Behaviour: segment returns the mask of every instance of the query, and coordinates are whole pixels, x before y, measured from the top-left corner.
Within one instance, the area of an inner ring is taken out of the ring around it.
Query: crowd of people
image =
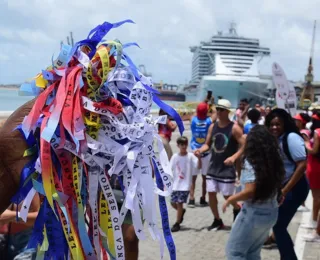
[[[173,191],[171,197],[171,205],[177,212],[176,219],[170,231],[175,232],[180,230],[186,212],[185,203],[190,209],[196,206],[195,189],[197,175],[202,177],[201,197],[199,199],[199,206],[209,206],[213,216],[213,221],[207,230],[220,230],[225,228],[220,212],[225,212],[230,205],[233,209],[234,223],[226,247],[227,259],[260,259],[261,248],[278,247],[282,259],[297,259],[293,243],[287,228],[296,212],[308,210],[304,204],[311,189],[313,198],[312,219],[302,227],[314,230],[304,238],[308,241],[320,242],[320,176],[319,172],[320,162],[320,111],[316,110],[300,113],[292,117],[286,110],[268,107],[264,108],[257,104],[251,109],[248,100],[243,99],[232,117],[231,103],[225,99],[219,99],[215,106],[212,98],[199,104],[190,126],[192,134],[190,140],[184,136],[177,138],[178,153],[173,154],[170,143],[173,132],[176,128],[176,124],[169,117],[166,124],[159,126],[159,134],[163,141],[174,175]],[[15,207],[7,206],[8,199],[1,200],[1,210],[7,207],[0,217],[0,252],[4,252],[14,258],[35,259],[35,251],[25,251],[30,231],[39,210],[39,198],[36,197],[25,224],[17,223]],[[19,165],[25,164],[19,153],[25,149],[19,137],[9,130],[27,113],[23,109],[17,112],[0,131],[2,140],[1,144],[3,149],[10,158],[3,158],[2,162],[16,162],[7,164],[6,169],[19,176]],[[127,259],[138,259],[139,246],[129,214],[123,226],[126,256]],[[11,197],[16,188],[1,190],[3,198]],[[218,207],[218,192],[224,197],[223,207]],[[7,149],[16,143],[14,154]],[[17,186],[19,182],[10,178],[10,181]],[[241,189],[235,190],[239,180]],[[7,178],[8,174],[0,177]],[[208,201],[205,200],[208,193]],[[163,110],[160,115],[165,114]]]
[[[174,176],[174,183],[171,204],[177,211],[176,221],[172,228],[172,232],[178,232],[186,212],[185,203],[189,207],[195,207],[195,198],[194,194],[196,179],[199,172],[202,176],[202,194],[200,200],[200,206],[209,206],[213,215],[213,222],[207,230],[219,230],[224,228],[224,224],[219,212],[217,193],[221,193],[225,200],[222,209],[224,213],[229,205],[233,206],[234,222],[226,248],[227,259],[260,259],[261,248],[278,248],[282,259],[292,260],[297,259],[294,249],[294,245],[287,229],[296,212],[308,210],[304,204],[311,189],[313,199],[312,220],[301,227],[315,230],[303,238],[307,241],[314,242],[320,242],[320,220],[319,216],[320,204],[320,145],[319,141],[320,131],[320,111],[316,110],[300,113],[292,117],[286,110],[268,107],[264,108],[257,104],[251,109],[247,99],[241,100],[233,118],[231,104],[227,99],[219,99],[213,108],[208,104],[208,100],[198,105],[195,116],[191,120],[191,131],[190,152],[187,151],[188,139],[184,136],[177,139],[179,152],[169,157]],[[171,134],[174,129],[174,123],[168,118],[167,129]],[[239,180],[242,188],[236,191],[236,185]],[[207,192],[209,198],[208,205],[205,199]]]

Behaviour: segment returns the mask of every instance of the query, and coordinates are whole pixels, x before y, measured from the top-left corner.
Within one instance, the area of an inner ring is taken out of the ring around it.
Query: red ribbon
[[[111,112],[116,115],[123,112],[123,108],[121,102],[114,98],[110,97],[105,101],[101,102],[94,102],[93,105],[95,107],[107,110]]]

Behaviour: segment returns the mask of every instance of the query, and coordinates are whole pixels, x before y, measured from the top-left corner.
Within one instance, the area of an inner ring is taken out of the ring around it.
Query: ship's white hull
[[[267,100],[270,96],[270,94],[274,88],[273,83],[271,78],[262,79],[257,77],[230,76],[226,75],[227,76],[207,76],[203,77],[196,93],[196,97],[191,95],[187,95],[188,100],[196,99],[196,101],[201,101],[205,99],[208,91],[212,91],[212,94],[215,98],[216,103],[219,97],[229,100],[235,109],[238,105],[240,99],[246,98],[251,101],[250,104],[259,103],[265,105],[267,104]]]

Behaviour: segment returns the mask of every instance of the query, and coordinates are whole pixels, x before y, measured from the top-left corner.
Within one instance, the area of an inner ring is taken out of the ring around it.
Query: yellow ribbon
[[[48,250],[49,244],[47,236],[46,228],[44,226],[43,234],[44,238],[42,244],[40,248],[40,251],[44,252]]]
[[[26,157],[34,154],[37,150],[37,145],[34,145],[33,147],[26,149],[23,155],[23,157]]]
[[[39,74],[35,77],[35,83],[37,87],[44,88],[47,86],[48,81],[44,79],[42,74],[41,73]]]
[[[84,257],[81,249],[80,242],[78,236],[74,235],[76,234],[75,230],[74,225],[71,221],[69,222],[69,226],[68,225],[66,218],[61,210],[59,210],[60,220],[63,226],[63,231],[67,241],[69,249],[71,253],[73,259],[82,260],[84,260]],[[69,212],[67,211],[69,221],[71,218],[72,219]],[[70,233],[69,231],[69,227],[70,226]]]
[[[103,232],[107,235],[108,247],[109,250],[112,255],[114,256],[116,255],[115,250],[115,245],[113,231],[111,219],[111,215],[108,207],[108,203],[103,194],[103,192],[100,192],[99,209],[100,217],[99,215],[100,226]]]

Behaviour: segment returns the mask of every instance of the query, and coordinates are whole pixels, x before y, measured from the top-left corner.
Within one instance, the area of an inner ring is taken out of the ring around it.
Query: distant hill
[[[17,89],[21,86],[17,84],[0,84],[0,88],[4,88]]]

